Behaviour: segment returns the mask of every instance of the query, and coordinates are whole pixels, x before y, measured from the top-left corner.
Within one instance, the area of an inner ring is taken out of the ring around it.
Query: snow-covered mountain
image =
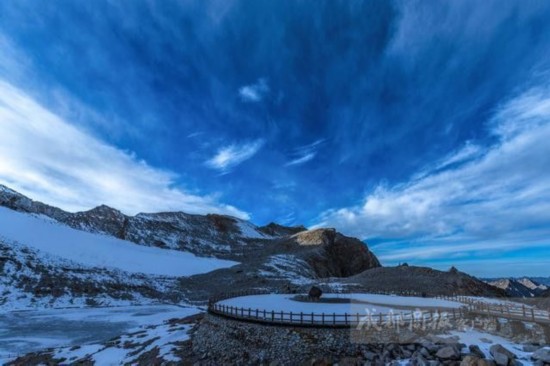
[[[142,245],[184,251],[204,256],[213,256],[235,258],[243,254],[249,245],[259,241],[272,239],[286,234],[283,230],[290,231],[297,229],[280,227],[278,230],[273,228],[273,224],[264,228],[258,227],[247,221],[233,217],[221,215],[192,215],[181,212],[149,213],[144,213],[133,216],[128,216],[113,208],[103,205],[85,212],[70,213],[57,208],[30,199],[0,184],[0,205],[21,212],[40,214],[79,230],[108,235]],[[296,230],[306,230],[302,227]]]
[[[248,288],[275,288],[304,285],[327,278],[350,276],[381,265],[364,243],[327,229],[307,231],[302,227],[285,227],[273,223],[265,227],[258,227],[249,222],[228,216],[214,215],[192,215],[176,212],[127,216],[115,209],[103,205],[86,212],[70,213],[32,200],[4,186],[0,186],[0,247],[3,253],[0,259],[0,279],[9,290],[0,295],[0,301],[9,302],[11,307],[56,306],[70,298],[73,303],[94,303],[111,304],[123,299],[128,302],[175,301],[196,301],[204,303],[213,293]],[[28,301],[13,301],[14,297]]]
[[[371,290],[384,290],[389,286],[397,290],[425,291],[429,289],[436,293],[463,293],[479,295],[501,295],[500,291],[464,274],[437,271],[415,267],[398,269],[380,268],[380,262],[362,241],[342,235],[333,229],[307,230],[303,227],[286,227],[272,223],[263,227],[230,216],[214,215],[191,215],[180,212],[157,213],[128,216],[113,208],[102,206],[84,212],[70,213],[30,199],[4,186],[0,186],[0,242],[5,253],[0,260],[0,278],[11,287],[10,294],[25,294],[36,303],[55,305],[60,298],[80,299],[75,301],[112,303],[124,298],[126,302],[176,301],[204,303],[215,293],[257,288],[274,290],[307,287],[313,284]],[[374,268],[379,268],[376,282],[362,273]],[[423,278],[418,281],[405,281],[409,278]],[[439,286],[430,286],[431,277]],[[4,300],[12,297],[5,295]]]
[[[188,276],[200,273],[206,273],[221,268],[234,266],[236,262],[214,258],[199,257],[188,252],[142,246],[110,236],[77,230],[40,215],[20,213],[4,207],[0,207],[0,236],[5,242],[18,243],[23,243],[28,247],[48,255],[72,261],[90,267],[121,270],[130,273],[141,273],[154,275],[175,276]]]
[[[492,279],[487,280],[486,282],[491,285],[506,291],[507,295],[511,297],[524,297],[529,298],[538,296],[548,289],[547,286],[527,277],[522,278],[514,278]]]

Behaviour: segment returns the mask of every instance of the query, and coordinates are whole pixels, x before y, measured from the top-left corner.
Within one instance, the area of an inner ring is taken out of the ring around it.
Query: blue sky
[[[447,268],[452,264],[478,275],[550,274],[550,248],[550,3],[539,1],[473,1],[437,2],[403,1],[230,1],[0,1],[0,182],[38,199],[75,211],[105,203],[131,214],[143,211],[180,210],[197,213],[220,212],[247,218],[260,225],[269,222],[335,227],[346,234],[365,239],[386,264],[405,262]]]

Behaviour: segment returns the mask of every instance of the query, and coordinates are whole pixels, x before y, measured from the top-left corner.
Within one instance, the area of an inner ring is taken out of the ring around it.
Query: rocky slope
[[[494,297],[506,297],[505,291],[485,283],[476,278],[452,268],[448,271],[441,271],[425,267],[420,267],[403,265],[395,267],[384,267],[372,269],[342,280],[345,283],[350,287],[362,291],[385,292],[396,292],[411,291],[428,295],[451,295],[455,294]]]
[[[175,303],[187,300],[180,289],[179,284],[175,278],[131,273],[109,269],[93,267],[88,267],[84,265],[44,254],[18,243],[8,242],[0,238],[0,307],[5,310],[35,308],[85,306],[94,306],[99,305],[106,306],[166,302]]]

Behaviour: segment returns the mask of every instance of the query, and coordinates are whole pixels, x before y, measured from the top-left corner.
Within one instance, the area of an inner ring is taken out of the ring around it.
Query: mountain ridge
[[[221,292],[259,289],[273,291],[306,291],[313,285],[321,286],[325,290],[383,291],[390,289],[397,292],[404,291],[428,292],[438,295],[466,294],[505,297],[505,292],[458,271],[443,272],[423,267],[384,267],[363,241],[342,234],[331,228],[308,230],[304,226],[287,227],[273,223],[260,227],[241,219],[225,215],[196,215],[179,212],[142,213],[129,217],[118,210],[102,204],[88,211],[72,213],[35,201],[4,186],[0,186],[0,206],[28,215],[37,215],[78,231],[120,239],[136,245],[136,251],[141,246],[176,250],[202,257],[210,257],[237,262],[234,266],[188,276],[172,277],[145,276],[138,273],[128,273],[128,278],[134,278],[135,287],[124,285],[124,272],[114,272],[99,268],[98,273],[102,273],[99,279],[93,276],[93,268],[80,269],[78,265],[59,264],[67,268],[65,273],[41,257],[39,252],[32,251],[34,257],[25,261],[25,249],[11,250],[9,241],[2,243],[7,261],[26,270],[30,275],[21,278],[10,264],[8,272],[0,270],[0,279],[10,285],[13,293],[26,292],[35,303],[56,305],[62,296],[84,298],[84,302],[109,304],[116,303],[121,296],[125,301],[148,302],[157,300],[179,302],[205,303],[209,297]],[[161,293],[160,288],[170,289],[169,300]],[[47,287],[41,286],[39,278],[49,278]],[[83,280],[77,273],[90,273]],[[79,288],[90,289],[83,293]],[[33,265],[25,268],[27,262]]]
[[[259,227],[245,220],[226,215],[212,214],[203,215],[191,214],[179,211],[174,212],[140,213],[133,216],[126,215],[120,211],[107,205],[100,205],[89,210],[71,213],[29,198],[5,186],[0,185],[0,205],[21,212],[44,215],[79,230],[109,235],[122,239],[131,241],[137,244],[186,251],[199,255],[236,256],[238,252],[236,244],[231,248],[220,243],[227,242],[237,244],[246,245],[251,239],[255,241],[264,239],[268,240],[304,230],[306,227],[287,227],[272,223],[263,227]]]
[[[516,297],[527,298],[538,297],[548,290],[548,286],[533,279],[528,277],[511,277],[507,278],[500,278],[484,279],[488,284],[501,289],[505,291],[509,297]]]

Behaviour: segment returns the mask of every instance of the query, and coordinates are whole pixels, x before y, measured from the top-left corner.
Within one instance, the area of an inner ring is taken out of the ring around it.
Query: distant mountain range
[[[506,291],[507,295],[511,297],[516,297],[529,298],[543,296],[548,292],[550,285],[550,278],[534,277],[533,278],[527,277],[522,277],[520,278],[499,278],[485,279],[486,282],[491,285]]]

